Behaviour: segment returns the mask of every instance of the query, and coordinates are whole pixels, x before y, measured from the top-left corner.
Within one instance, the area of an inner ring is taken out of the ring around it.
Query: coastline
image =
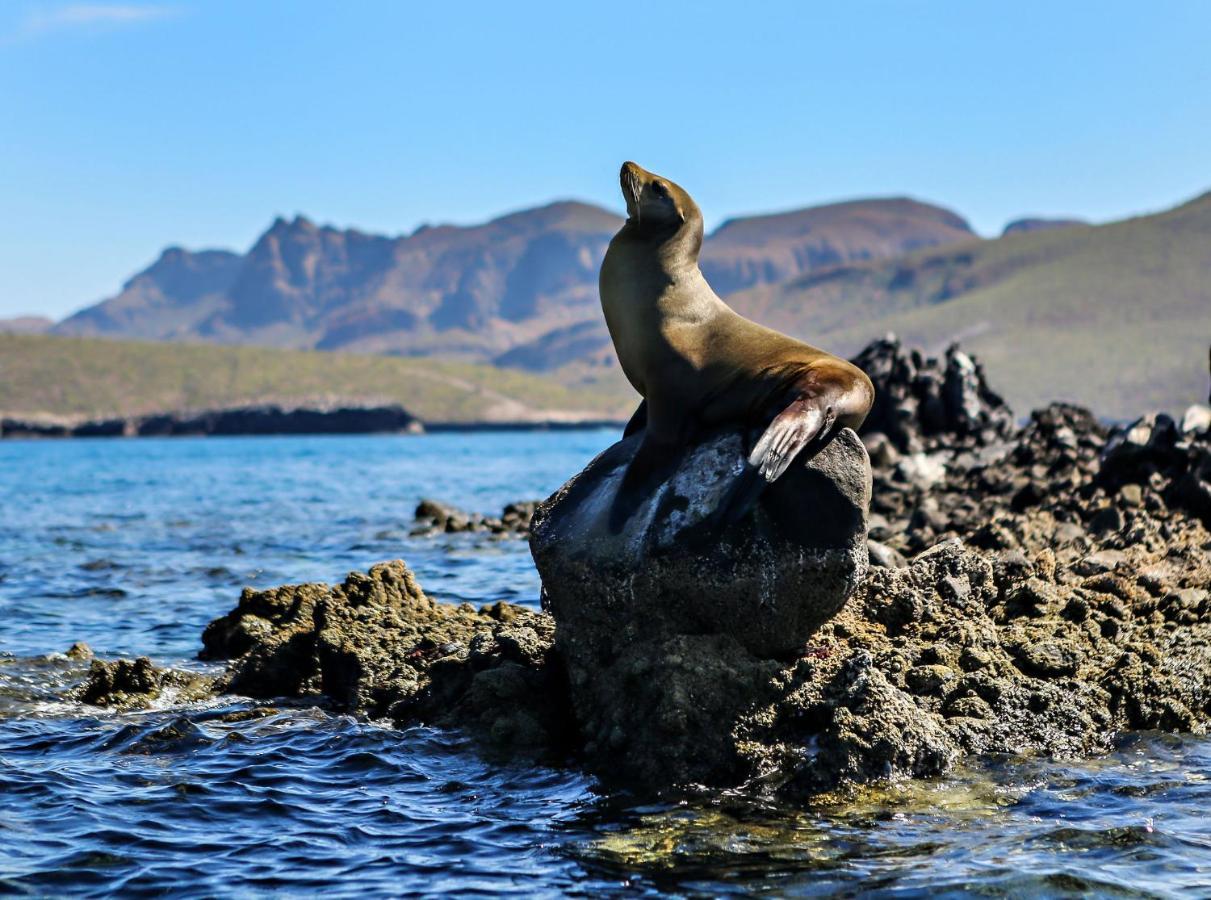
[[[592,417],[583,418],[555,415],[545,418],[501,420],[423,421],[399,405],[320,407],[287,407],[272,403],[195,411],[183,411],[99,418],[82,418],[48,415],[0,415],[0,439],[15,440],[118,438],[356,434],[410,434],[503,431],[517,432],[586,430],[624,427],[626,420]]]

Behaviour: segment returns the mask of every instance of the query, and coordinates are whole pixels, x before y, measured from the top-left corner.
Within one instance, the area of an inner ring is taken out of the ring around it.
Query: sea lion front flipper
[[[693,422],[663,401],[662,396],[647,397],[634,415],[628,429],[643,414],[643,440],[631,460],[623,477],[610,511],[610,528],[613,533],[619,533],[630,517],[676,468],[695,426]]]
[[[645,398],[639,405],[625,426],[623,434],[623,439],[645,429],[647,424],[647,402]]]

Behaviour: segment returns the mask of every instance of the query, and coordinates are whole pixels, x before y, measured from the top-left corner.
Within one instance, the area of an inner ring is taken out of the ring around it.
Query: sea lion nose
[[[627,160],[622,165],[620,175],[622,177],[637,177],[643,172],[642,168],[632,161]]]

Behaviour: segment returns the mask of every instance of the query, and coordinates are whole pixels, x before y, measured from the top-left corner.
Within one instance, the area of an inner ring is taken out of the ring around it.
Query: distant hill
[[[425,422],[522,422],[628,418],[635,404],[618,375],[571,388],[557,380],[487,366],[432,359],[404,359],[384,356],[75,338],[54,336],[0,334],[0,413],[17,416],[44,414],[98,418],[238,406],[253,403],[332,406],[398,403]]]
[[[895,257],[911,251],[969,240],[975,236],[967,222],[950,210],[905,198],[849,201],[782,213],[732,219],[725,222],[705,240],[700,264],[704,275],[718,294],[725,295],[757,285],[781,283],[804,274],[838,264]]]
[[[701,265],[708,280],[740,313],[847,356],[887,331],[897,331],[906,343],[940,351],[954,339],[984,358],[992,381],[1020,413],[1057,398],[1091,405],[1101,416],[1128,417],[1151,407],[1178,410],[1207,396],[1207,346],[1211,342],[1211,194],[1168,211],[1095,227],[1075,220],[1019,219],[999,238],[982,240],[952,211],[905,198],[873,199],[728,220],[705,239]],[[58,324],[55,333],[347,351],[456,359],[549,376],[536,383],[556,383],[622,404],[627,395],[597,301],[596,279],[601,255],[622,220],[610,211],[582,203],[559,202],[470,227],[425,227],[406,237],[388,237],[316,225],[306,219],[276,220],[247,253],[169,249],[149,268],[130,279],[119,294]]]
[[[0,319],[0,333],[19,334],[34,334],[46,332],[52,328],[54,324],[53,320],[39,316],[21,316],[13,318]]]
[[[117,296],[66,319],[55,328],[56,333],[253,344],[280,347],[444,355],[483,359],[563,323],[587,317],[596,310],[596,264],[621,219],[605,210],[579,203],[557,203],[468,228],[447,226],[423,228],[408,237],[392,238],[317,225],[302,217],[276,220],[244,256],[224,251],[191,252],[171,247],[152,266],[131,278]]]
[[[425,227],[408,236],[395,238],[318,226],[305,218],[277,219],[246,254],[168,248],[152,266],[132,277],[118,295],[66,319],[54,329],[57,334],[208,342],[462,358],[542,371],[609,349],[597,298],[597,273],[606,245],[623,220],[612,212],[583,203],[562,202],[509,215],[475,227]],[[702,260],[708,275],[722,292],[786,280],[839,262],[887,258],[916,248],[936,246],[973,237],[964,220],[946,210],[904,198],[847,202],[785,213],[730,220],[707,238]]]
[[[833,267],[777,285],[749,289],[728,299],[742,313],[841,353],[853,353],[873,336],[895,330],[907,344],[939,350],[954,339],[981,357],[994,384],[1021,414],[1052,399],[1070,399],[1090,406],[1105,417],[1131,417],[1150,407],[1178,411],[1207,397],[1207,355],[1211,337],[1211,193],[1169,211],[1104,225],[1027,231],[992,240],[977,240],[913,253],[894,260]]]
[[[1084,221],[1076,219],[1027,217],[1008,222],[1003,231],[1003,236],[1037,231],[1069,228],[1090,224]]]

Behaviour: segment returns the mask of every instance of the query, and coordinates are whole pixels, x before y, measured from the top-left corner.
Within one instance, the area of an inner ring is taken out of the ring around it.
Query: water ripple
[[[538,585],[524,542],[409,537],[412,509],[421,496],[436,496],[468,509],[494,513],[509,501],[547,494],[612,438],[606,432],[583,434],[45,442],[0,442],[0,505],[19,514],[0,518],[0,891],[41,895],[169,894],[185,897],[276,894],[349,896],[454,893],[464,896],[724,896],[734,894],[889,897],[1046,896],[1199,897],[1211,895],[1211,742],[1203,738],[1131,737],[1114,756],[1080,764],[1000,758],[931,782],[892,785],[800,810],[732,796],[669,804],[598,794],[584,775],[525,762],[486,762],[459,736],[424,727],[401,730],[316,709],[225,700],[118,714],[65,700],[88,666],[61,653],[74,641],[86,640],[104,656],[148,654],[161,664],[194,667],[201,628],[233,605],[241,585],[336,579],[389,557],[405,557],[433,596],[454,601],[537,603]]]

